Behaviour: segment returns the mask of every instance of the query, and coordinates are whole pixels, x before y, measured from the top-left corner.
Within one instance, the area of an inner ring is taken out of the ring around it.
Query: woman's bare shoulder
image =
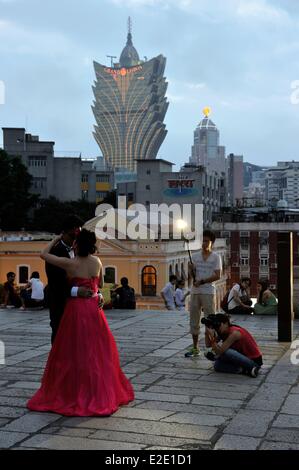
[[[100,267],[102,267],[102,263],[99,257],[95,255],[92,255],[92,260],[94,264]]]

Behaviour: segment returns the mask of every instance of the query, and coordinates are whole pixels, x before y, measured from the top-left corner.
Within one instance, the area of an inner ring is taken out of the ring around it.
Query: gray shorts
[[[213,294],[191,294],[190,302],[189,306],[190,318],[190,333],[195,336],[199,334],[200,330],[200,322],[202,311],[202,309],[205,317],[211,314],[216,314],[216,296]]]

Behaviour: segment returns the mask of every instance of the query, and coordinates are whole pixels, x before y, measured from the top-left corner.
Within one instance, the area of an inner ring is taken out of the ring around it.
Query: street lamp
[[[190,241],[190,240],[188,236],[192,235],[189,233],[185,234],[185,230],[188,226],[187,222],[182,219],[180,219],[176,221],[177,228],[182,232],[183,231],[182,237],[185,242],[186,242],[189,256],[189,260],[191,264],[193,264],[190,247],[189,243]],[[192,268],[192,275],[195,282],[195,274]],[[192,236],[193,238],[193,233]]]

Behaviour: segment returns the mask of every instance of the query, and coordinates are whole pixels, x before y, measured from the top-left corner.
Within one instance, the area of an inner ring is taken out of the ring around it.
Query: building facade
[[[267,169],[265,179],[265,195],[268,202],[272,201],[277,202],[282,200],[286,202],[288,207],[299,208],[299,162],[291,161],[293,162],[278,162],[276,167],[274,167]]]
[[[103,265],[105,285],[119,284],[122,277],[128,277],[130,286],[135,289],[137,300],[137,308],[164,309],[164,304],[160,295],[161,290],[169,280],[169,275],[173,274],[186,279],[188,271],[188,253],[185,248],[185,243],[179,240],[171,241],[100,240],[98,244],[98,254]],[[22,286],[27,283],[33,271],[39,271],[42,282],[46,285],[47,279],[43,262],[40,257],[40,253],[52,237],[50,234],[1,232],[0,237],[0,285],[6,281],[6,274],[11,271],[16,273],[16,284]],[[215,249],[222,256],[224,267],[221,279],[216,283],[218,308],[226,288],[226,275],[225,271],[226,261],[226,247],[223,240],[217,240]]]
[[[189,204],[193,206],[197,204],[203,204],[203,220],[204,226],[208,226],[212,221],[212,214],[220,210],[221,201],[224,197],[224,178],[215,173],[210,174],[201,166],[188,164],[181,168],[181,172],[172,172],[172,163],[161,159],[137,160],[137,181],[117,184],[117,192],[118,196],[126,196],[128,204],[137,203],[142,204],[146,207],[150,207],[151,204],[161,204],[165,203],[169,206],[175,203],[180,205]]]
[[[228,202],[230,206],[234,206],[238,204],[238,201],[242,200],[243,196],[243,188],[244,190],[243,181],[243,156],[231,154],[227,156],[228,184]]]
[[[112,168],[108,166],[102,156],[94,159],[85,159],[80,156],[76,157],[54,157],[54,150],[55,142],[40,141],[38,136],[34,136],[25,132],[25,128],[3,128],[3,136],[4,150],[10,155],[17,155],[21,157],[23,163],[27,168],[33,179],[32,182],[31,192],[35,194],[39,194],[41,198],[47,198],[53,196],[62,201],[66,201],[83,199],[93,202],[101,202],[114,187],[114,173]]]
[[[220,133],[213,121],[209,117],[210,110],[206,107],[204,111],[205,117],[200,122],[194,132],[194,142],[192,146],[190,161],[191,164],[200,165],[206,168],[208,172],[226,173],[225,147],[219,144]]]
[[[110,67],[94,62],[96,80],[93,89],[95,99],[92,108],[96,122],[94,137],[99,146],[106,161],[115,168],[124,168],[131,171],[136,170],[136,159],[148,159],[156,158],[159,149],[167,133],[165,124],[163,122],[168,106],[166,97],[167,83],[164,76],[166,60],[161,54],[151,60],[141,61],[132,41],[131,28],[129,28],[126,45],[122,52],[118,63],[112,63]]]
[[[250,291],[252,297],[257,297],[257,284],[260,279],[267,279],[271,288],[275,293],[277,289],[277,234],[281,231],[293,232],[293,257],[294,289],[294,311],[299,315],[299,216],[297,216],[298,222],[238,222],[213,222],[212,227],[218,236],[226,239],[228,254],[228,264],[227,271],[228,287],[239,281],[242,276],[250,277],[252,284]]]

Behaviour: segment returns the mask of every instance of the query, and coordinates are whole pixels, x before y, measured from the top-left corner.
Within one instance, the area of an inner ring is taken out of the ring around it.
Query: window
[[[156,288],[157,280],[156,269],[152,266],[145,266],[142,270],[142,295],[145,296],[155,296],[156,294]]]
[[[82,174],[81,177],[81,181],[82,183],[87,182],[88,182],[88,174]]]
[[[249,264],[249,258],[247,257],[241,257],[240,264],[241,262],[241,266],[248,266]]]
[[[28,282],[29,278],[29,270],[28,266],[19,266],[18,270],[18,274],[19,284],[25,284]]]
[[[267,232],[260,232],[259,237],[259,243],[260,251],[263,251],[268,250],[268,241],[269,233]]]
[[[32,185],[34,189],[42,189],[46,187],[46,178],[33,178],[33,182]]]
[[[110,283],[115,284],[116,280],[116,269],[113,267],[107,267],[105,268],[104,281],[106,283]]]
[[[146,185],[146,190],[150,190],[150,185]]]
[[[29,156],[28,159],[28,165],[31,167],[41,167],[41,166],[45,167],[47,163],[47,157],[45,156]]]
[[[269,260],[268,256],[266,256],[268,257],[264,256],[260,258],[260,266],[268,266],[269,262]]]
[[[240,244],[241,250],[248,250],[249,248],[249,237],[240,237]]]
[[[104,199],[107,195],[108,193],[106,192],[96,191],[96,198],[99,199]]]
[[[110,182],[110,175],[108,174],[96,174],[96,181],[97,183],[102,182]],[[88,178],[88,175],[87,176]]]
[[[88,198],[88,192],[87,190],[83,190],[81,194],[81,196],[83,200],[87,200]]]
[[[146,174],[149,175],[151,174],[151,170],[149,169],[147,169]]]

